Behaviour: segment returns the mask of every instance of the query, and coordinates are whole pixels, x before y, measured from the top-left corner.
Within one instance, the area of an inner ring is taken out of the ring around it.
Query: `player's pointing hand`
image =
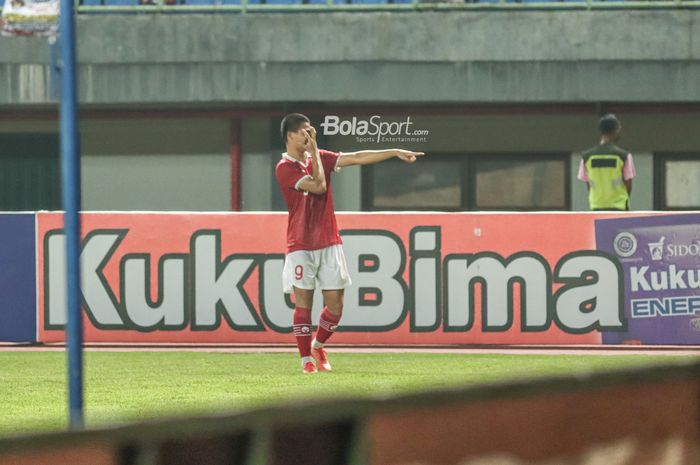
[[[399,149],[397,152],[397,157],[403,161],[409,163],[414,163],[417,159],[417,157],[424,156],[424,152],[415,152],[404,150]]]

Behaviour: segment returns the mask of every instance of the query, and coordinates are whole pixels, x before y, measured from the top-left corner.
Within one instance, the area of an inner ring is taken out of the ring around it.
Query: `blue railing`
[[[525,9],[577,10],[586,9],[641,9],[700,8],[700,0],[216,0],[215,0],[75,0],[80,13],[132,12],[215,12],[219,11],[240,12],[270,11],[291,12],[314,11],[358,11],[387,10],[400,11],[423,10],[452,10],[475,9],[510,10]]]

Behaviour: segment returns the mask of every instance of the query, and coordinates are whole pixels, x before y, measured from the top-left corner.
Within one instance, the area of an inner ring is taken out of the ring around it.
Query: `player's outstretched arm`
[[[407,163],[414,163],[419,156],[424,156],[424,152],[415,152],[399,149],[390,149],[386,150],[372,150],[344,153],[338,160],[336,167],[342,167],[356,165],[366,165],[378,163],[388,159],[396,157]]]

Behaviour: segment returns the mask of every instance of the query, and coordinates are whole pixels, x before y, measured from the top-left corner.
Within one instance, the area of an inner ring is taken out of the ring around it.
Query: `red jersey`
[[[326,178],[327,192],[321,195],[317,195],[298,190],[299,183],[305,178],[312,176],[313,168],[310,155],[304,164],[284,153],[275,170],[277,180],[288,208],[287,245],[287,252],[302,250],[316,250],[342,243],[338,230],[335,215],[331,187],[331,173],[335,168],[339,153],[323,150],[319,150],[320,157]]]

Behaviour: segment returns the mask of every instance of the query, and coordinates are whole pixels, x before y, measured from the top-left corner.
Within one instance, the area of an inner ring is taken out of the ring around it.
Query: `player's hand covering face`
[[[424,156],[424,152],[415,152],[404,150],[398,150],[398,152],[397,156],[403,161],[407,163],[414,163],[417,159],[417,157]]]
[[[304,148],[307,150],[314,150],[317,148],[316,135],[316,131],[313,126],[306,124],[301,130],[305,136],[304,143]]]
[[[289,141],[296,150],[307,151],[313,148],[311,144],[313,139],[313,143],[315,143],[316,131],[309,123],[305,123],[305,124],[295,131],[289,133]]]

